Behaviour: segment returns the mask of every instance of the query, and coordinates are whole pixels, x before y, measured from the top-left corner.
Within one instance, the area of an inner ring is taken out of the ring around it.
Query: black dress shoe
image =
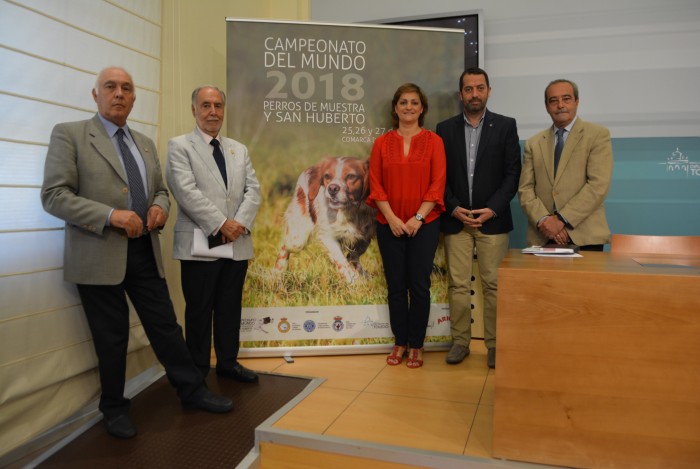
[[[202,388],[201,394],[197,397],[183,403],[183,406],[187,408],[195,408],[205,410],[214,413],[225,413],[231,411],[233,408],[233,402],[228,398],[214,394],[206,388]]]
[[[236,363],[232,369],[230,370],[219,368],[216,369],[217,376],[233,379],[237,381],[249,383],[253,383],[258,381],[258,375],[254,372],[246,368],[242,365],[240,363]]]
[[[129,439],[136,436],[136,430],[128,415],[122,414],[110,418],[104,417],[103,421],[107,431],[111,436],[122,439]]]

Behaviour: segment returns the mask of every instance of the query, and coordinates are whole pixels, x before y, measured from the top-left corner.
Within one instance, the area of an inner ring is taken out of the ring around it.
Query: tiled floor
[[[256,358],[240,359],[244,365],[255,370],[295,375],[327,378],[325,382],[272,426],[278,428],[448,453],[491,458],[493,415],[494,371],[486,367],[486,349],[481,340],[473,340],[471,346],[471,355],[458,365],[447,365],[444,360],[447,352],[426,352],[424,367],[410,370],[404,365],[388,366],[385,361],[386,355],[350,355],[342,356],[294,357],[294,363],[287,363],[281,358]]]

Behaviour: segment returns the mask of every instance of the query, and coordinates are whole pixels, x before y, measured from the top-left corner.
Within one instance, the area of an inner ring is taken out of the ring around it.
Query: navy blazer
[[[459,206],[469,209],[491,208],[498,216],[485,222],[479,230],[485,234],[500,234],[512,231],[513,225],[510,203],[517,191],[521,169],[521,154],[515,119],[493,113],[486,109],[475,164],[472,194],[472,205],[469,204],[469,188],[468,181],[464,115],[461,113],[438,124],[435,132],[443,139],[447,164],[447,176],[444,199],[446,211],[441,218],[441,230],[448,234],[456,233],[463,229],[463,223],[451,216],[455,208]]]

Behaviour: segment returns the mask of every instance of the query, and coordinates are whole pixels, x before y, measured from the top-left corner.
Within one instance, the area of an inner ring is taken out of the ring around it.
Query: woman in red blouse
[[[423,348],[430,308],[431,273],[440,233],[439,216],[444,210],[443,198],[446,178],[446,163],[443,143],[440,137],[422,127],[429,106],[426,97],[417,85],[408,82],[397,89],[392,100],[392,114],[394,129],[378,137],[374,143],[370,159],[370,193],[367,204],[377,208],[377,239],[383,262],[387,286],[391,328],[395,338],[395,344],[387,360],[388,365],[399,365],[408,348],[407,367],[417,368],[423,365]]]

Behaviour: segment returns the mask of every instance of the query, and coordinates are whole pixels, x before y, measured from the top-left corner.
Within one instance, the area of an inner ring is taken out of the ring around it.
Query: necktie
[[[563,128],[561,128],[556,130],[557,140],[555,145],[554,154],[554,174],[556,175],[557,170],[563,148],[564,144],[564,134],[566,130]]]
[[[145,189],[143,183],[140,171],[133,155],[129,149],[124,139],[125,134],[124,130],[120,128],[116,134],[120,151],[121,151],[124,164],[127,175],[132,207],[130,208],[142,218],[145,227],[147,222],[147,216],[148,206]]]
[[[225,163],[223,154],[220,148],[220,144],[218,140],[212,139],[210,143],[214,148],[213,153],[214,158],[224,181],[225,186],[227,186],[227,177]]]

